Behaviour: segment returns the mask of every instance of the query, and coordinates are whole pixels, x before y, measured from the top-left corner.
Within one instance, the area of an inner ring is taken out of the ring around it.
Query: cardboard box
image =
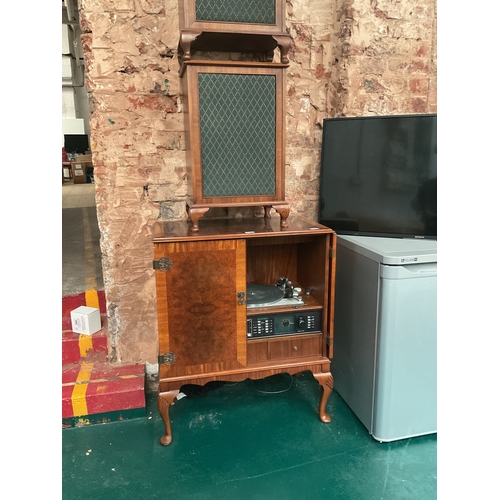
[[[74,184],[86,183],[86,163],[72,162],[72,166],[73,180]]]
[[[80,306],[70,312],[72,327],[72,332],[89,335],[95,333],[101,329],[101,318],[99,309],[85,306]]]

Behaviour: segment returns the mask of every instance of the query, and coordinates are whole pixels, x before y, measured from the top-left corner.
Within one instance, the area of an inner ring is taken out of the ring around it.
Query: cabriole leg
[[[333,378],[332,374],[328,372],[322,373],[315,373],[313,374],[315,378],[320,384],[322,388],[320,401],[319,406],[319,417],[322,422],[327,423],[331,422],[331,418],[326,412],[326,408],[327,402],[333,390],[334,385]]]
[[[199,231],[199,226],[198,221],[209,209],[209,207],[202,207],[204,208],[196,207],[189,207],[188,210],[188,219],[192,224],[190,228],[191,232],[195,232]]]
[[[288,228],[288,224],[287,219],[289,216],[290,212],[290,208],[289,204],[285,204],[287,205],[273,205],[273,208],[279,213],[280,217],[280,224],[281,228]]]
[[[169,414],[169,409],[170,405],[174,404],[174,400],[179,393],[179,390],[173,390],[175,391],[170,391],[158,394],[157,404],[158,410],[163,421],[165,428],[165,433],[160,439],[160,443],[165,446],[170,444],[172,441],[172,435],[171,424]]]

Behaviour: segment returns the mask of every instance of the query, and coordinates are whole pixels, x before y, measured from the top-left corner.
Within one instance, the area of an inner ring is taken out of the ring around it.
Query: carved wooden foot
[[[170,391],[158,394],[157,404],[158,410],[163,421],[165,428],[165,433],[160,439],[160,443],[165,446],[170,444],[172,441],[172,435],[171,424],[169,414],[169,407],[174,404],[174,400],[179,393],[179,390],[173,390],[175,391]]]
[[[199,231],[199,228],[198,221],[209,209],[209,207],[202,207],[204,208],[196,207],[189,207],[188,210],[188,219],[192,224],[190,228],[191,232],[195,232]]]
[[[290,205],[286,204],[288,205],[273,205],[273,207],[280,215],[280,224],[281,228],[288,228],[288,224],[287,219],[290,213]]]
[[[276,35],[272,37],[277,43],[280,48],[281,58],[281,63],[287,64],[289,63],[288,54],[291,43],[291,37],[288,35]]]
[[[327,423],[331,422],[331,418],[326,412],[326,405],[329,398],[333,390],[334,385],[333,378],[332,374],[328,372],[322,373],[315,373],[313,374],[315,378],[320,384],[322,388],[320,401],[319,406],[319,417],[322,422]]]
[[[281,228],[288,228],[288,224],[287,219],[290,213],[290,204],[285,204],[281,205],[264,205],[264,218],[270,218],[270,211],[272,207],[279,213],[280,217],[280,224]]]
[[[178,52],[182,53],[181,62],[190,60],[192,56],[191,51],[191,45],[196,39],[196,38],[202,34],[201,30],[196,31],[194,30],[188,31],[190,30],[183,30],[180,35],[179,46],[181,50]]]

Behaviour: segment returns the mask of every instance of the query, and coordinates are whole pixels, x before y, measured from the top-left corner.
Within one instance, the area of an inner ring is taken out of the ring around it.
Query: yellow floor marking
[[[86,307],[90,307],[99,308],[99,303],[98,294],[96,290],[94,289],[90,289],[85,292]]]
[[[92,335],[87,335],[81,334],[79,337],[79,345],[80,357],[82,358],[86,357],[87,351],[93,349]],[[87,307],[93,307],[99,309],[99,301],[97,292],[94,288],[85,292],[85,301]]]
[[[73,389],[71,398],[72,400],[73,416],[80,416],[88,414],[86,399],[86,393],[88,384],[82,383],[90,380],[94,364],[82,362],[81,368],[77,377],[76,384]]]
[[[82,358],[86,357],[87,351],[93,349],[92,335],[81,334],[80,333],[78,342],[79,346],[80,356]]]

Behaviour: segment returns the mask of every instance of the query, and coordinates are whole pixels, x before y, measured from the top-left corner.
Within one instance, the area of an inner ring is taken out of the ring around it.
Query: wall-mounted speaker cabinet
[[[190,60],[195,52],[204,51],[258,53],[263,55],[262,60],[269,62],[273,61],[273,54],[276,47],[280,47],[281,63],[287,64],[289,61],[287,56],[291,42],[291,38],[286,31],[285,0],[208,0],[179,0],[180,25],[181,31],[179,46],[179,58],[181,66],[185,61]]]
[[[265,216],[269,218],[271,207],[281,215],[281,227],[286,228],[290,208],[284,196],[285,136],[285,64],[280,63],[192,60],[186,61],[182,75],[186,132],[188,193],[187,208],[192,231],[199,231],[198,220],[212,207],[223,207],[262,206],[265,210]]]

